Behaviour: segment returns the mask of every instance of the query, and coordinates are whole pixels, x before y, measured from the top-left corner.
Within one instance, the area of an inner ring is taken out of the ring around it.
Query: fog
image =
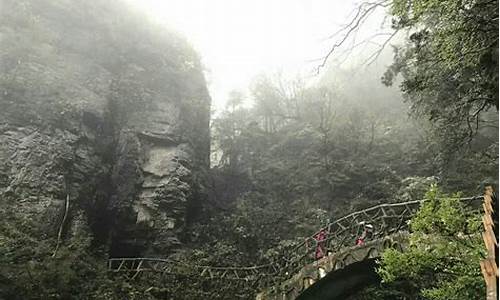
[[[439,300],[483,299],[486,292],[481,268],[494,265],[494,236],[490,219],[498,184],[498,0],[352,0],[0,0],[0,299],[121,300],[347,299],[352,300],[428,299]]]
[[[334,43],[340,39],[342,35],[331,37],[344,26],[355,14],[359,1],[327,0],[308,1],[304,0],[290,0],[268,1],[264,0],[246,1],[237,1],[169,0],[129,0],[130,3],[160,23],[184,35],[199,53],[205,68],[211,94],[213,109],[217,112],[224,108],[230,91],[236,90],[246,91],[255,76],[264,73],[280,73],[288,78],[300,77],[311,83],[316,82],[322,74],[317,72],[317,68]],[[378,8],[329,60],[330,65],[352,69],[362,69],[366,67],[365,60],[376,51],[387,36],[372,36],[381,32],[391,32],[385,22],[385,12],[383,8]],[[374,64],[388,65],[392,55],[386,55],[383,59],[377,60]]]

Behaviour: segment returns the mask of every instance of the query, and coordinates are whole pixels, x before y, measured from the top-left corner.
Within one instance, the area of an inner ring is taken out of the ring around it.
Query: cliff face
[[[208,167],[209,143],[209,96],[197,57],[185,42],[178,37],[152,25],[114,1],[74,1],[71,5],[63,1],[26,1],[0,0],[0,204],[25,217],[37,220],[39,237],[56,239],[60,231],[60,242],[63,246],[79,228],[90,228],[95,243],[109,246],[111,256],[167,255],[181,244],[180,238],[188,214],[203,198],[204,174]]]

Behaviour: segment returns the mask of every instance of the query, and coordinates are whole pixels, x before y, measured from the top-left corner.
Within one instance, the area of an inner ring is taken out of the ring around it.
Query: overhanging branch
[[[336,42],[333,45],[325,56],[321,59],[321,63],[317,68],[317,74],[325,66],[329,58],[333,55],[335,51],[345,43],[347,39],[357,32],[362,24],[377,8],[381,7],[385,7],[389,6],[390,2],[389,0],[380,0],[382,1],[370,2],[364,2],[359,5],[356,10],[354,17],[345,25],[335,33],[328,38],[330,39],[334,38],[341,34],[343,36]],[[393,38],[394,33],[389,40]],[[388,44],[387,40],[384,44]]]

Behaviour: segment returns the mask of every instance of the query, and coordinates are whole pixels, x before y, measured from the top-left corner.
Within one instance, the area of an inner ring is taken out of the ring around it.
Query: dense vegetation
[[[248,95],[234,91],[226,110],[213,121],[213,140],[215,144],[217,162],[213,172],[215,191],[212,202],[229,210],[211,217],[207,224],[222,225],[206,254],[219,247],[234,254],[242,263],[264,259],[272,248],[279,249],[293,242],[294,238],[306,235],[328,220],[341,216],[344,212],[381,202],[410,200],[424,197],[425,190],[435,181],[448,192],[460,191],[469,195],[481,193],[480,184],[483,180],[497,182],[498,158],[498,26],[497,1],[383,1],[390,4],[394,30],[407,32],[408,39],[394,49],[394,62],[385,72],[378,67],[365,68],[362,75],[354,70],[343,70],[333,66],[324,73],[320,85],[306,87],[298,80],[287,80],[278,75],[264,75],[256,79]],[[444,270],[436,270],[439,287],[431,284],[437,278],[429,278],[406,291],[406,296],[427,299],[458,299],[478,294],[482,289],[478,264],[480,243],[475,240],[473,257],[465,257],[457,267],[462,269],[450,275]],[[400,258],[390,252],[384,257],[386,281],[398,279],[398,283],[416,280],[389,268],[406,261],[419,260],[413,251]],[[429,263],[437,261],[448,255],[453,259],[462,249],[461,240],[454,239],[449,247],[440,247]],[[430,227],[444,217],[438,212],[429,212],[425,206],[421,213]],[[384,89],[378,81],[380,73],[384,85],[399,84],[403,98],[393,89]],[[420,219],[418,228],[413,226],[415,241],[425,226]],[[418,278],[428,271],[422,266],[412,274]],[[431,242],[420,238],[417,243],[424,247]],[[451,235],[463,234],[462,229],[455,228]],[[248,97],[254,104],[248,108]]]
[[[394,29],[409,34],[406,43],[395,49],[394,63],[387,71],[383,79],[384,83],[391,84],[395,76],[401,73],[403,80],[400,87],[410,105],[413,115],[430,119],[434,128],[434,138],[439,144],[439,160],[441,164],[448,165],[460,172],[465,165],[462,161],[471,159],[492,161],[498,157],[498,144],[489,140],[488,135],[496,136],[498,111],[498,1],[442,1],[424,0],[414,1],[398,0],[391,3],[392,22]],[[453,166],[455,161],[461,161],[461,166]]]
[[[425,203],[410,223],[411,231],[409,246],[404,253],[391,249],[387,250],[383,255],[378,272],[383,280],[381,286],[368,288],[355,299],[430,299],[434,300],[455,299],[483,299],[485,294],[484,281],[478,266],[480,261],[485,257],[485,249],[480,233],[482,227],[480,211],[467,208],[467,203],[460,202],[455,195],[450,196],[442,193],[434,184],[424,197],[430,201]]]
[[[254,80],[249,93],[233,91],[225,110],[214,116],[211,124],[213,149],[208,200],[191,215],[184,236],[184,249],[175,254],[175,258],[187,264],[226,266],[260,264],[279,254],[282,249],[309,235],[322,225],[350,211],[380,203],[413,200],[425,197],[430,199],[411,222],[411,246],[408,252],[387,251],[382,258],[379,273],[383,279],[382,284],[355,295],[352,299],[481,299],[484,289],[478,262],[483,253],[481,241],[478,237],[478,216],[465,213],[462,206],[444,193],[461,192],[466,195],[479,194],[482,181],[498,182],[498,1],[390,0],[393,29],[408,32],[408,38],[394,49],[394,58],[389,69],[378,66],[349,68],[329,67],[316,85],[310,86],[298,79],[276,74],[264,74]],[[133,281],[105,274],[106,246],[98,246],[88,230],[70,234],[73,238],[52,258],[56,240],[52,237],[44,237],[41,243],[31,219],[12,213],[13,206],[1,205],[0,212],[0,299],[235,299],[235,293],[251,299],[256,291],[251,289],[231,290],[223,283],[189,277],[145,275]],[[148,60],[156,51],[141,34],[132,41],[125,37],[129,30],[144,25],[136,19],[114,33],[123,51],[109,68],[116,68],[117,74],[126,74],[131,70],[120,70],[120,59],[136,58],[140,64],[156,67],[156,62]],[[131,105],[142,96],[133,94],[133,83],[124,78],[117,87],[115,97],[130,96]],[[193,56],[192,50],[181,47],[167,57],[183,68],[189,68],[191,63],[183,58]],[[102,48],[94,57],[106,61],[117,54]],[[13,14],[1,23],[34,22]],[[98,21],[100,9],[89,6],[86,11]],[[64,8],[71,9],[65,1],[54,1]],[[135,48],[134,43],[145,44],[147,50]],[[152,72],[144,72],[142,80],[147,81]],[[10,79],[2,77],[2,84],[8,86]],[[175,76],[177,70],[163,70]],[[71,43],[64,47],[79,48]],[[88,23],[81,15],[78,21]]]

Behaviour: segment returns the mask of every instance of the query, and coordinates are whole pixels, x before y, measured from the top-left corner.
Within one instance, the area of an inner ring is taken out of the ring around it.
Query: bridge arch
[[[257,296],[256,300],[282,300],[305,299],[344,299],[340,297],[348,290],[366,283],[372,283],[378,276],[374,270],[375,263],[386,248],[395,248],[403,252],[407,244],[409,235],[408,232],[400,232],[385,237],[370,241],[363,245],[357,246],[346,247],[335,253],[305,266],[291,278],[283,282],[277,287],[264,291]],[[324,288],[334,281],[333,288]],[[321,276],[321,270],[327,271],[325,276]],[[314,284],[304,284],[311,281]],[[359,272],[366,275],[360,276]]]

